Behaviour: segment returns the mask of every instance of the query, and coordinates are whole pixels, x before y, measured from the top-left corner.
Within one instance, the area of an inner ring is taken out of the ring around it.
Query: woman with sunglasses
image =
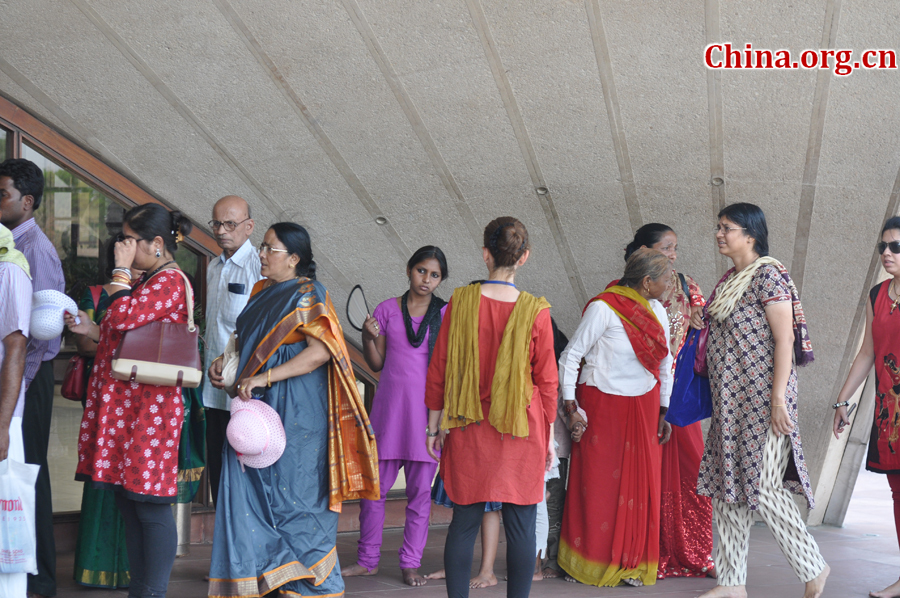
[[[192,230],[192,224],[178,212],[170,212],[155,203],[130,209],[123,219],[123,232],[114,246],[115,267],[110,285],[114,289],[105,315],[98,325],[83,311],[79,311],[79,323],[68,313],[65,317],[69,330],[98,342],[79,438],[76,479],[115,492],[115,502],[125,521],[125,539],[130,569],[129,596],[165,596],[176,552],[177,534],[171,506],[177,496],[178,448],[183,422],[184,401],[181,387],[152,385],[118,380],[112,377],[112,361],[126,332],[156,321],[186,324],[188,317],[186,284],[173,257],[182,238]],[[132,285],[135,270],[147,272]]]
[[[886,474],[893,498],[895,526],[900,542],[900,217],[892,217],[885,223],[877,248],[884,269],[891,277],[871,289],[866,307],[866,324],[863,343],[834,406],[833,432],[837,439],[849,422],[849,400],[865,380],[874,365],[876,378],[875,413],[865,468],[873,472]],[[872,598],[895,598],[900,596],[900,579],[882,590],[869,593]]]
[[[764,214],[758,206],[741,202],[725,207],[720,213],[715,235],[719,253],[729,258],[734,265],[718,283],[703,310],[709,327],[706,355],[713,405],[712,419],[698,476],[698,494],[711,496],[719,538],[715,559],[719,584],[700,598],[745,598],[750,529],[754,510],[763,518],[797,577],[806,584],[804,598],[819,598],[830,569],[824,561],[791,496],[791,491],[805,497],[810,510],[814,506],[812,489],[804,459],[798,423],[797,376],[795,365],[806,365],[814,359],[799,295],[784,265],[768,256],[768,229]]]

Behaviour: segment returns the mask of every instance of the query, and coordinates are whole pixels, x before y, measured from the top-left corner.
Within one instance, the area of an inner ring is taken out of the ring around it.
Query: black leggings
[[[535,533],[537,505],[517,505],[510,503],[503,503],[502,515],[507,542],[507,598],[527,598],[530,592],[535,563],[536,547]],[[454,504],[452,520],[449,527],[445,546],[444,559],[447,591],[449,598],[467,598],[469,594],[469,584],[473,559],[474,544],[483,518],[485,502],[468,505]]]
[[[130,566],[129,598],[164,598],[175,558],[177,546],[177,532],[171,505],[134,501],[117,492],[116,503],[124,519],[126,545]]]

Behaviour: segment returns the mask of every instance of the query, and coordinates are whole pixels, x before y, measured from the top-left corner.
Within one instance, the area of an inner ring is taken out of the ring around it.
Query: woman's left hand
[[[84,311],[80,310],[78,312],[77,320],[80,322],[76,324],[76,317],[67,312],[64,312],[64,322],[71,332],[90,337],[91,330],[94,324]]]
[[[782,399],[779,406],[774,406],[770,407],[771,411],[771,428],[777,439],[783,434],[787,435],[791,433],[794,427],[783,399]]]
[[[671,436],[672,430],[671,424],[665,420],[665,414],[660,414],[659,418],[658,429],[658,434],[659,444],[662,445],[666,443],[670,440]]]
[[[703,320],[703,306],[692,306],[691,309],[690,326],[695,329],[701,330],[705,327],[705,323]]]
[[[257,375],[248,378],[242,379],[236,387],[238,391],[237,398],[239,398],[246,401],[252,399],[251,392],[254,388],[267,386],[267,381],[266,376],[261,375]]]

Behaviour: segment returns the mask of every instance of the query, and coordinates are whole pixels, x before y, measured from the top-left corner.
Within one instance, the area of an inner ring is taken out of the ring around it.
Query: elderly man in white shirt
[[[222,198],[215,204],[209,225],[215,235],[217,243],[223,251],[219,257],[212,260],[207,271],[206,333],[207,343],[205,370],[209,369],[211,361],[223,353],[229,338],[236,327],[236,319],[248,302],[253,285],[260,279],[261,266],[257,251],[248,240],[255,227],[248,203],[239,196],[230,195]],[[222,452],[226,438],[225,434],[230,416],[230,399],[224,390],[214,388],[207,379],[203,387],[203,402],[206,409],[207,431],[207,466],[214,504],[217,502],[222,463]]]

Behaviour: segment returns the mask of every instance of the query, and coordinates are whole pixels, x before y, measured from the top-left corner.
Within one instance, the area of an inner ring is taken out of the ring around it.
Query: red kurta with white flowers
[[[183,401],[181,387],[148,385],[117,380],[111,376],[112,357],[126,332],[155,321],[172,322],[187,322],[187,312],[184,279],[176,271],[164,270],[142,285],[136,285],[131,296],[121,296],[111,303],[100,325],[100,339],[89,385],[78,445],[79,460],[76,472],[78,478],[119,486],[131,493],[174,500],[177,493],[178,453],[179,437],[183,421]]]

